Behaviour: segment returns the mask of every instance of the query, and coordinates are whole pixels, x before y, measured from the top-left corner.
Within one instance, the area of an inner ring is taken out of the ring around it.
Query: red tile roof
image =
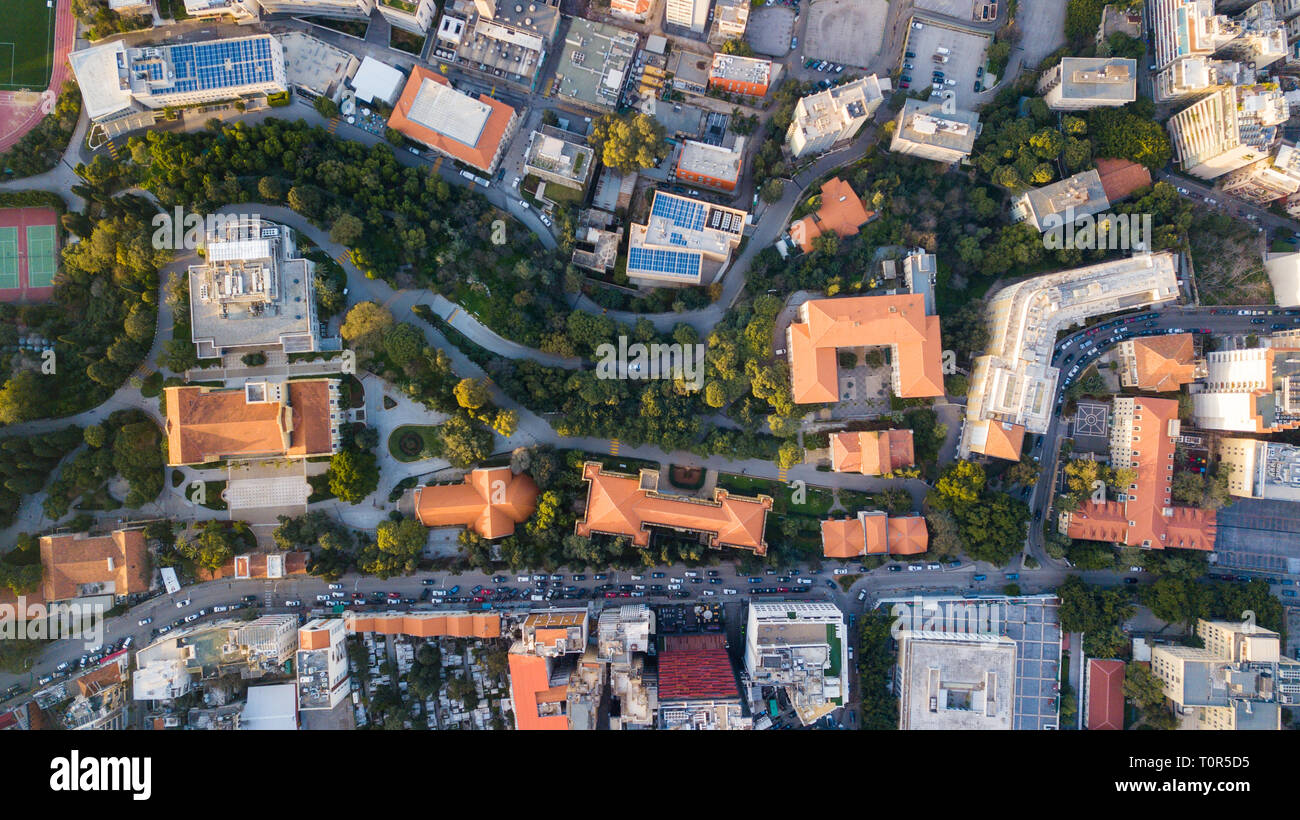
[[[867,211],[859,198],[848,183],[838,178],[832,178],[821,186],[822,203],[819,210],[791,223],[790,235],[806,253],[813,249],[813,240],[827,230],[834,231],[838,236],[845,238],[855,235],[861,226],[867,223],[875,216],[874,212]]]
[[[1123,159],[1102,158],[1095,161],[1096,166],[1104,192],[1109,202],[1113,204],[1128,197],[1141,188],[1151,185],[1152,180],[1148,169],[1137,163]]]
[[[515,720],[517,730],[569,730],[569,721],[564,709],[560,709],[558,714],[540,714],[541,705],[561,703],[567,701],[567,686],[563,685],[552,687],[549,681],[549,669],[546,659],[533,655],[509,653],[508,660]]]
[[[199,464],[231,456],[281,456],[304,457],[332,454],[333,441],[329,378],[287,381],[285,393],[287,401],[247,402],[245,389],[215,389],[205,386],[182,386],[165,388],[169,465]]]
[[[1136,368],[1136,387],[1141,390],[1150,390],[1156,392],[1177,391],[1181,385],[1195,381],[1194,341],[1191,333],[1133,339],[1131,342]]]
[[[832,470],[839,472],[852,472],[867,475],[883,475],[914,464],[913,432],[909,429],[854,432],[838,432],[830,435]]]
[[[719,634],[708,635],[664,636],[664,651],[659,655],[659,697],[660,701],[697,699],[734,698],[739,696],[734,674],[723,636]]]
[[[412,68],[411,74],[387,124],[406,136],[484,171],[491,168],[498,149],[516,114],[512,107],[486,95],[479,95],[477,99],[488,106],[491,110],[476,143],[471,146],[433,130],[410,118],[411,109],[425,82],[433,82],[450,88],[451,84],[446,77],[417,65]]]
[[[110,535],[91,537],[81,534],[40,537],[40,550],[44,574],[42,594],[47,602],[79,597],[86,585],[113,583],[113,595],[125,595],[147,591],[151,580],[146,540],[142,529],[113,531]]]
[[[488,540],[512,535],[516,525],[528,519],[535,512],[538,488],[529,475],[523,473],[516,475],[507,467],[477,469],[466,475],[461,483],[417,488],[414,492],[415,514],[422,524],[429,527],[466,526]]]
[[[1101,660],[1093,659],[1089,661],[1088,682],[1087,730],[1122,730],[1124,722],[1124,702],[1123,687],[1125,664],[1118,660]]]

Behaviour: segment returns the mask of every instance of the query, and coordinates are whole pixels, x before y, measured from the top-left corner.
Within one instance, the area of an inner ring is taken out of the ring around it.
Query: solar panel
[[[675,225],[683,230],[694,231],[700,230],[704,226],[705,210],[701,204],[669,195],[657,193],[652,208],[652,215],[668,219]]]
[[[179,93],[247,85],[268,81],[273,77],[270,39],[262,38],[254,40],[222,41],[172,46],[169,52],[175,75],[174,90]]]
[[[634,247],[629,249],[628,271],[644,271],[664,275],[688,278],[699,278],[701,265],[700,254],[686,253],[652,248]]]

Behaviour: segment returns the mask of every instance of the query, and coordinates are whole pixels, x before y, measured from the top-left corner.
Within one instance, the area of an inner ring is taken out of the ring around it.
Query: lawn
[[[427,458],[423,453],[435,451],[439,442],[437,427],[428,425],[403,425],[394,430],[388,439],[388,449],[393,458],[401,462],[408,463]]]
[[[734,494],[752,497],[761,494],[771,495],[774,500],[774,512],[780,515],[797,515],[823,517],[827,515],[833,502],[832,491],[809,487],[805,487],[806,497],[801,505],[792,505],[793,488],[786,484],[773,480],[726,473],[719,473],[717,484]]]
[[[44,90],[48,85],[51,73],[54,33],[55,10],[46,6],[45,0],[6,0],[4,7],[6,18],[4,33],[0,35],[0,89],[7,90],[27,89],[35,91]],[[19,32],[24,35],[14,40],[6,40]]]

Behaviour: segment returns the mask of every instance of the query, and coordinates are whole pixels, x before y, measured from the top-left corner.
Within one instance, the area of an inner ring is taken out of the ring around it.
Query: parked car
[[[188,598],[181,601],[177,601],[175,605],[177,609],[183,608],[190,605],[191,600]]]
[[[987,576],[984,574],[977,574],[973,576],[973,581],[978,582],[986,580]]]
[[[938,563],[929,563],[925,566],[927,570],[940,570],[942,566]]]
[[[849,570],[846,568],[837,568],[833,570],[833,575],[845,575],[849,574]]]
[[[284,605],[287,607],[301,607],[303,604],[301,600],[294,599],[292,600],[286,600]]]
[[[923,571],[924,567],[918,564],[909,564],[907,568],[909,572],[914,572]]]
[[[138,621],[138,626],[145,626],[150,624],[154,621],[152,617],[146,617]]]

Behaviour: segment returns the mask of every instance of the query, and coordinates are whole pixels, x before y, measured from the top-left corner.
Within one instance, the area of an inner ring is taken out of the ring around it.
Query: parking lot
[[[960,110],[972,110],[976,93],[974,89],[978,71],[984,66],[986,49],[990,42],[990,36],[944,24],[939,24],[922,17],[915,17],[909,25],[902,66],[902,76],[912,78],[901,82],[909,82],[912,90],[922,90],[930,85],[933,71],[943,72],[944,90],[954,94],[956,108]],[[934,61],[936,55],[948,58],[944,63]],[[940,48],[948,49],[946,54],[939,53]]]
[[[880,50],[889,6],[884,0],[816,0],[809,3],[807,24],[805,28],[806,43],[801,43],[799,52],[807,57],[827,60],[853,68],[867,67]]]
[[[978,0],[914,0],[914,6],[917,10],[928,11],[963,21],[973,20],[976,7],[986,5]]]
[[[790,52],[790,45],[794,30],[795,12],[792,8],[781,5],[774,5],[754,9],[751,14],[745,32],[745,38],[757,53],[772,57],[783,57]]]

